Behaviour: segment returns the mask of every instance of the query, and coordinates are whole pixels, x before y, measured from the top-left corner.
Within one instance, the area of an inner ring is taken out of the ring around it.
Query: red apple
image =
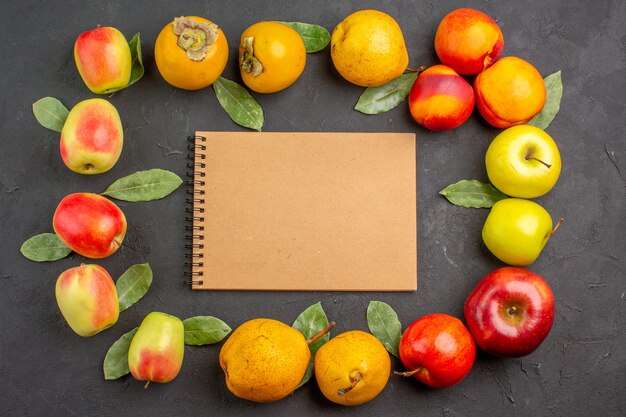
[[[96,194],[88,193],[75,193],[67,196],[59,203],[53,218],[53,228],[60,239],[71,249],[81,255],[91,258],[104,258],[115,252],[121,244],[125,235],[127,226],[125,216],[118,206],[106,198]]]
[[[433,388],[445,388],[459,383],[470,371],[474,363],[476,348],[470,333],[459,319],[445,314],[430,314],[415,321],[405,330],[399,345],[399,353],[403,364],[409,372],[398,373],[403,376],[413,376],[425,384]]]
[[[519,357],[529,354],[539,346],[549,333],[554,321],[554,297],[551,288],[542,277],[526,269],[517,267],[503,267],[492,272],[483,278],[471,292],[465,303],[464,312],[469,329],[482,350],[491,354],[504,357]]]
[[[97,265],[82,265],[64,271],[58,278],[55,289],[57,303],[63,316],[71,328],[79,335],[85,337],[91,336],[115,324],[118,319],[119,313],[118,297],[114,281],[105,269]]]

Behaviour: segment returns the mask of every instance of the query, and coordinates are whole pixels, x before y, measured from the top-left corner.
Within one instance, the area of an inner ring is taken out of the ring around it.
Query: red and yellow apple
[[[461,75],[475,75],[492,65],[501,55],[504,49],[504,42],[502,33],[496,22],[483,12],[468,8],[461,8],[451,12],[442,19],[435,36],[435,50],[442,63],[452,68]]]
[[[59,203],[53,217],[53,228],[58,237],[71,249],[81,255],[91,258],[104,258],[115,252],[120,246],[124,238],[127,227],[126,219],[120,208],[108,199],[99,195],[90,193],[75,193],[67,196]]]
[[[549,333],[553,325],[555,304],[553,292],[547,282],[540,276],[524,268],[510,267],[503,267],[492,272],[483,278],[472,291],[465,302],[464,309],[465,318],[471,333],[482,350],[491,354],[504,357],[518,357],[527,355],[537,349]]]
[[[66,166],[73,171],[82,174],[96,174],[105,172],[111,169],[119,158],[123,145],[123,130],[119,114],[114,106],[104,99],[95,98],[82,101],[75,105],[69,113],[62,130],[60,141],[60,150],[62,159]]]
[[[470,371],[474,362],[476,351],[475,343],[469,331],[459,319],[445,314],[431,314],[418,319],[409,326],[403,334],[399,346],[399,354],[402,362],[408,372],[396,373],[403,376],[413,376],[425,384],[433,388],[445,388],[459,383]]]
[[[83,337],[91,336],[114,325],[118,319],[119,313],[118,298],[115,284],[108,272],[99,265],[83,265],[66,270],[58,277],[55,288],[56,300],[62,315],[74,332]]]
[[[409,109],[414,120],[428,129],[435,131],[443,131],[453,129],[464,123],[472,113],[475,101],[473,89],[469,83],[451,68],[444,65],[435,65],[425,70],[418,76],[411,89],[409,96]]]
[[[76,39],[74,47],[74,56],[77,68],[84,82],[93,93],[100,94],[107,94],[126,87],[130,81],[132,64],[130,48],[123,34],[114,27],[99,27],[81,34]]]
[[[160,312],[152,312],[145,317],[131,342],[128,353],[128,363],[130,371],[134,378],[141,381],[164,383],[173,380],[178,374],[181,368],[184,354],[184,328],[182,322],[179,318]]]
[[[551,136],[541,129],[530,125],[521,125],[509,128],[500,133],[491,143],[486,153],[485,160],[487,172],[490,182],[499,190],[511,197],[534,198],[545,194],[552,189],[559,177],[561,170],[561,160],[559,150]]]

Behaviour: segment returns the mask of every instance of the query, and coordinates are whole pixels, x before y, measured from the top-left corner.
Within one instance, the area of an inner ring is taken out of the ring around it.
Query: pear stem
[[[425,70],[426,70],[426,66],[418,66],[420,67],[416,68],[407,67],[406,70],[410,72],[415,72],[419,74]]]
[[[144,386],[144,389],[147,389],[149,386],[151,382],[149,379]]]
[[[565,220],[561,217],[554,228],[552,230],[548,236],[550,238],[559,228],[564,221]]]
[[[337,322],[331,321],[328,326],[310,338],[306,340],[307,345],[311,344],[326,334],[330,332],[333,327],[335,327],[336,323]]]
[[[423,369],[422,367],[419,367],[411,371],[406,371],[402,372],[398,371],[394,371],[394,375],[404,377],[410,377],[412,376]]]
[[[548,169],[551,168],[551,164],[549,164],[542,160],[538,158],[530,156],[526,156],[525,159],[528,160],[534,160],[541,163],[542,164],[548,168]]]
[[[362,377],[361,373],[357,371],[356,370],[354,377],[351,376],[351,384],[349,387],[343,388],[338,390],[338,396],[342,396],[349,392],[356,387],[357,384],[361,381]]]

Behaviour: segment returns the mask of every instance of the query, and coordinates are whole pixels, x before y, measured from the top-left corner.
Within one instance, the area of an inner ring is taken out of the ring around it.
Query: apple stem
[[[349,392],[356,387],[357,384],[361,381],[362,377],[361,373],[357,371],[353,375],[355,376],[350,376],[351,381],[351,385],[349,387],[343,388],[338,390],[338,396],[342,396]]]
[[[404,377],[410,377],[412,376],[423,369],[422,367],[419,367],[411,371],[406,371],[402,372],[398,371],[394,371],[394,375]]]
[[[426,66],[418,66],[420,67],[416,68],[407,67],[406,70],[410,72],[414,72],[418,73],[418,75],[425,70],[426,70]]]
[[[333,327],[335,327],[336,323],[336,322],[333,321],[328,324],[328,326],[323,329],[319,332],[310,338],[306,340],[307,345],[311,344],[326,334],[330,332]]]
[[[551,237],[559,228],[564,221],[565,220],[561,217],[554,228],[552,230],[548,236],[549,237]]]
[[[551,168],[551,164],[549,164],[543,161],[542,160],[535,157],[530,156],[526,156],[525,159],[528,160],[534,160],[541,163],[542,164],[548,168]]]
[[[144,386],[144,389],[147,389],[149,386],[151,382],[149,379]]]

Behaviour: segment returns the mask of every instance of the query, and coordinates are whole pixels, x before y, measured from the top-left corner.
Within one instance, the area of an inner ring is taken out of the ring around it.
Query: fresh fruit
[[[111,169],[119,158],[123,145],[123,130],[119,114],[114,106],[104,99],[95,98],[82,101],[74,106],[69,113],[62,130],[60,140],[60,149],[62,160],[68,168],[77,173],[90,175],[102,173]]]
[[[322,335],[329,331],[331,326],[307,341],[301,332],[281,322],[271,319],[259,318],[245,322],[236,329],[224,344],[220,352],[219,359],[220,365],[225,374],[226,385],[233,394],[241,398],[257,402],[270,402],[282,399],[293,392],[303,378],[308,366],[311,355],[308,345]]]
[[[77,68],[85,84],[94,94],[107,94],[118,90],[127,86],[131,76],[131,54],[129,46],[123,34],[114,27],[100,27],[83,33],[76,39],[74,47],[74,56]]]
[[[436,65],[427,69],[420,74],[412,86],[409,96],[409,109],[414,120],[428,129],[435,131],[442,131],[456,128],[466,121],[472,113],[474,106],[474,94],[471,85],[451,68],[444,65]]]
[[[469,331],[459,319],[445,314],[430,314],[414,321],[403,333],[399,346],[399,353],[403,364],[408,371],[396,374],[403,376],[413,376],[425,384],[433,388],[445,388],[459,383],[470,371],[474,362],[476,351],[475,343]]]
[[[184,327],[182,321],[178,318],[162,312],[152,312],[145,317],[131,342],[128,352],[128,363],[129,369],[134,378],[141,381],[147,381],[146,388],[150,382],[165,383],[174,379],[178,374],[181,368],[184,354]]]
[[[204,88],[212,84],[222,73],[227,63],[229,50],[226,38],[221,29],[214,23],[204,18],[196,16],[184,16],[176,18],[162,29],[155,42],[154,55],[158,70],[165,81],[177,88],[188,90],[196,90]]]
[[[254,24],[248,28],[242,33],[239,48],[239,64],[243,81],[253,91],[261,93],[273,93],[285,89],[295,82],[303,72],[306,61],[306,50],[301,36],[293,29],[283,24],[276,22],[267,21]]]
[[[559,177],[561,169],[561,160],[558,148],[553,139],[543,130],[533,126],[522,125],[509,128],[499,134],[492,142],[487,150],[485,159],[487,172],[490,182],[498,189],[511,197],[534,198],[545,194],[552,189]]]
[[[71,249],[81,255],[91,258],[104,258],[115,252],[120,246],[125,236],[127,225],[125,216],[118,206],[106,198],[93,193],[75,193],[67,196],[59,203],[53,217],[53,228],[60,239]]]
[[[347,81],[360,86],[368,87],[382,85],[400,76],[408,66],[408,54],[401,29],[395,20],[387,14],[376,10],[360,10],[350,15],[337,25],[333,31],[331,38],[331,58],[336,69]]]
[[[384,388],[388,380],[391,370],[391,363],[389,355],[380,341],[370,334],[360,331],[348,331],[333,338],[319,349],[315,357],[315,373],[318,386],[326,398],[336,403],[350,406],[362,404],[375,398]]]
[[[507,128],[512,126],[526,123],[542,110],[546,100],[546,89],[543,79],[537,69],[525,60],[515,57],[506,57],[499,60],[490,67],[479,74],[474,81],[474,86],[477,107],[482,116],[493,126],[499,128]]]
[[[517,357],[529,354],[541,344],[551,330],[554,318],[554,295],[548,283],[540,276],[524,268],[510,267],[503,267],[492,272],[483,278],[471,292],[465,303],[464,312],[468,326],[476,342],[482,350],[494,355],[506,357]]]
[[[549,213],[537,203],[529,200],[513,198],[506,198],[495,203],[485,221],[482,231],[482,238],[488,249],[500,260],[510,265],[521,266],[530,264],[536,260],[546,243],[559,226],[560,222],[553,231],[552,226],[552,220]]]
[[[475,75],[492,65],[501,55],[504,49],[503,35],[497,23],[487,15],[480,11],[468,8],[461,8],[451,12],[442,19],[435,36],[435,50],[442,63],[452,68],[460,74],[465,75]]]
[[[63,316],[74,332],[83,337],[91,336],[114,325],[117,321],[119,315],[118,298],[115,284],[107,271],[99,265],[83,265],[71,268],[61,273],[57,280],[55,289],[56,301]]]

